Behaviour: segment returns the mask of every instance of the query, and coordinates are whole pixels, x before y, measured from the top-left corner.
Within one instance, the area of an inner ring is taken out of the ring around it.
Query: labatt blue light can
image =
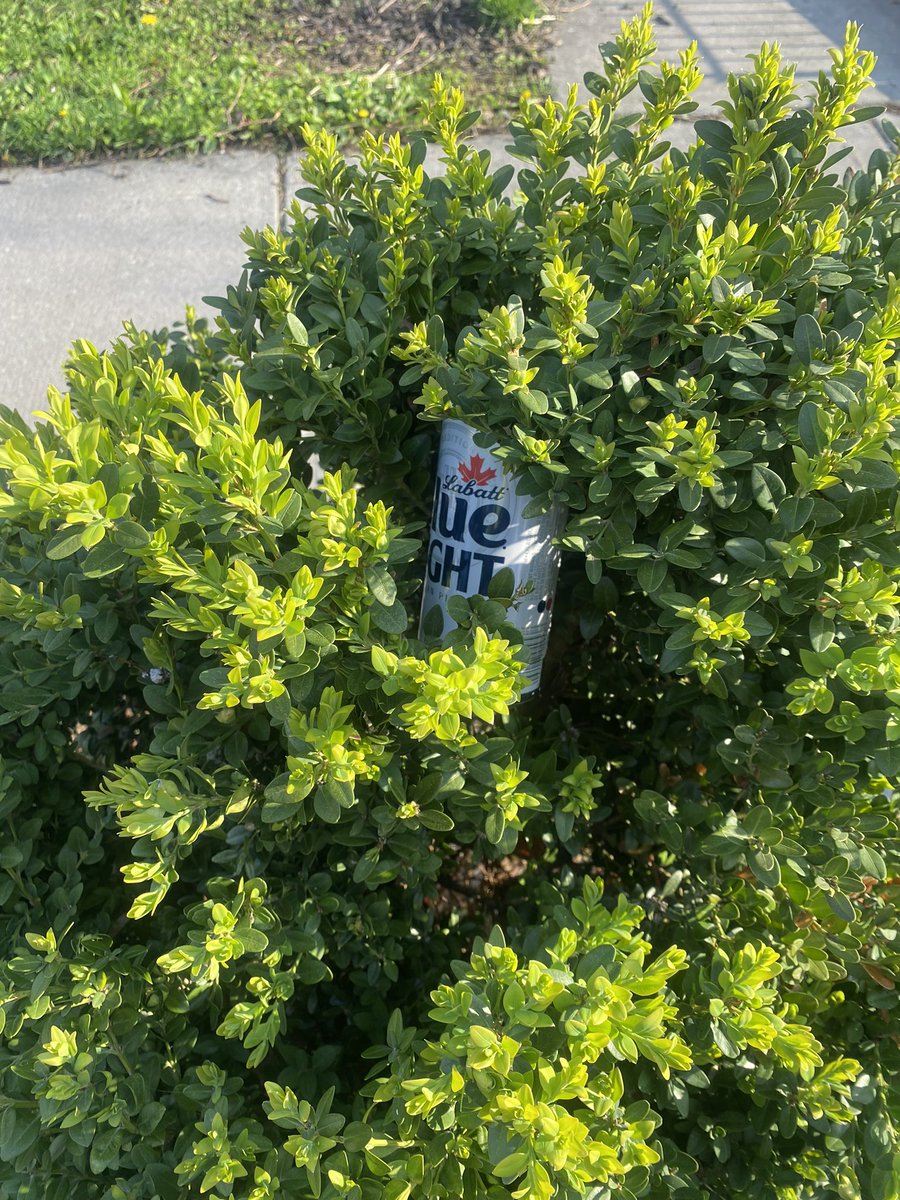
[[[515,580],[514,603],[509,612],[509,621],[520,630],[528,656],[524,694],[539,687],[543,659],[546,654],[561,553],[554,542],[563,529],[564,511],[557,506],[541,516],[526,518],[522,515],[531,498],[521,492],[519,481],[491,451],[475,446],[474,431],[461,420],[444,421],[440,444],[419,635],[423,638],[426,624],[433,629],[432,611],[437,607],[443,619],[443,633],[454,626],[446,608],[451,595],[487,594],[489,582],[501,569],[511,568]]]

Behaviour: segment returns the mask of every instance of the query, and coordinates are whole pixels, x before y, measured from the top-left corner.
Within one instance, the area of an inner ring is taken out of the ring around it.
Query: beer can
[[[437,609],[442,619],[441,636],[455,625],[447,610],[450,596],[486,595],[491,578],[506,567],[512,570],[515,582],[514,601],[507,618],[521,631],[523,645],[528,652],[523,695],[539,687],[543,659],[547,649],[560,557],[554,541],[562,532],[565,513],[560,505],[539,516],[525,518],[523,513],[531,498],[520,491],[520,481],[491,451],[475,446],[474,431],[462,421],[451,419],[444,422],[440,444],[420,624],[420,638],[434,623],[433,611]]]

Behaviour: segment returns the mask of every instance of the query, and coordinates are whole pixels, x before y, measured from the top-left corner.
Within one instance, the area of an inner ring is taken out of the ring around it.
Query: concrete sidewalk
[[[103,347],[118,334],[125,318],[149,329],[179,321],[188,302],[202,311],[201,297],[220,293],[239,277],[243,261],[242,228],[273,223],[297,184],[296,166],[264,151],[240,150],[205,157],[108,162],[68,170],[0,169],[0,401],[27,413],[43,405],[48,383],[62,384],[61,365],[72,340],[82,336]],[[673,60],[684,46],[696,38],[706,76],[698,95],[700,116],[715,112],[714,102],[725,94],[726,73],[744,68],[746,56],[766,40],[779,40],[805,85],[829,65],[828,48],[841,42],[847,19],[863,22],[862,42],[880,55],[869,102],[886,104],[900,111],[900,0],[656,0],[658,58]],[[597,45],[613,39],[621,21],[639,9],[641,0],[564,0],[555,29],[557,44],[551,60],[551,86],[558,96],[598,64]],[[874,147],[886,144],[875,125],[855,130],[852,165],[864,165]],[[505,133],[479,139],[501,161],[508,161]],[[692,137],[691,122],[682,122],[668,136],[677,145],[686,145]]]
[[[658,60],[677,62],[680,51],[696,40],[704,79],[695,97],[700,106],[697,117],[715,113],[714,103],[725,96],[727,74],[747,68],[747,55],[757,51],[763,42],[778,41],[785,61],[796,64],[800,95],[805,95],[821,70],[830,68],[829,48],[841,45],[848,20],[862,24],[861,45],[879,56],[874,76],[876,85],[861,103],[900,104],[900,0],[654,0]],[[557,25],[558,44],[551,67],[554,88],[560,94],[572,79],[580,82],[587,70],[596,70],[598,44],[614,39],[622,20],[630,19],[640,7],[638,0],[567,0],[567,17]]]
[[[19,169],[0,173],[0,235],[0,402],[27,413],[44,402],[47,384],[62,384],[61,364],[73,339],[83,337],[103,346],[117,335],[125,319],[145,328],[159,328],[183,317],[184,308],[239,278],[244,258],[240,232],[247,224],[258,228],[277,220],[283,195],[282,170],[274,155],[253,150],[204,157],[108,162],[66,170]]]
[[[673,144],[683,148],[692,142],[692,120],[720,115],[715,102],[727,97],[727,76],[747,69],[749,56],[765,42],[778,41],[785,61],[796,64],[797,91],[802,100],[809,96],[820,71],[831,68],[829,48],[842,45],[848,20],[861,24],[861,47],[876,51],[875,86],[865,93],[860,104],[881,104],[900,113],[900,0],[654,0],[657,61],[677,62],[680,51],[696,40],[703,80],[694,97],[700,107],[689,119],[677,122],[665,135]],[[586,72],[597,69],[597,45],[614,39],[623,20],[630,19],[640,7],[638,0],[573,0],[557,30],[557,46],[550,66],[554,93],[563,96],[572,81],[581,82]],[[872,151],[889,145],[876,121],[851,132],[855,150],[845,165],[865,167]],[[637,88],[622,107],[639,109],[643,97]],[[583,100],[589,96],[583,86],[580,90]]]

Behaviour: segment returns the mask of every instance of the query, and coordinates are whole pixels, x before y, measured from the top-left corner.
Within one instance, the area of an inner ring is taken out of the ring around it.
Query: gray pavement
[[[654,0],[657,59],[677,62],[679,51],[696,40],[704,79],[695,97],[700,106],[697,116],[715,113],[714,102],[724,97],[727,74],[745,69],[748,54],[755,52],[764,41],[778,41],[785,60],[796,64],[801,95],[808,93],[808,84],[818,76],[819,71],[830,66],[829,47],[841,45],[848,20],[862,25],[861,44],[879,55],[874,76],[877,86],[866,93],[865,103],[900,103],[900,0]],[[556,45],[551,64],[551,78],[557,93],[597,66],[597,44],[613,40],[623,19],[630,19],[641,5],[635,0],[562,0],[567,14],[556,25]]]
[[[0,169],[0,401],[27,413],[43,406],[47,385],[62,383],[61,366],[71,340],[82,336],[102,347],[119,333],[124,318],[151,329],[179,320],[188,302],[203,311],[202,296],[219,293],[238,277],[244,257],[239,234],[244,225],[259,227],[276,221],[285,197],[299,185],[296,164],[284,164],[271,152],[244,150],[203,157],[102,163],[68,170]],[[829,61],[827,49],[841,41],[847,19],[863,23],[862,42],[880,55],[869,103],[884,103],[900,114],[900,0],[656,0],[658,58],[672,60],[689,41],[697,40],[705,77],[698,94],[698,116],[714,113],[728,72],[743,69],[745,58],[765,40],[779,40],[786,58],[798,64],[798,78],[805,87]],[[552,90],[559,96],[598,64],[597,44],[613,39],[621,21],[639,9],[641,0],[560,0],[550,67]],[[863,165],[884,139],[874,125],[855,130],[852,165]],[[478,139],[500,161],[510,161],[503,133]],[[684,121],[666,136],[681,147],[692,139],[691,123]]]
[[[900,113],[900,0],[655,0],[656,61],[678,62],[678,52],[696,40],[703,80],[694,97],[699,107],[690,119],[678,120],[666,134],[668,140],[682,149],[692,141],[692,121],[717,114],[716,101],[727,97],[727,75],[747,68],[747,58],[766,41],[778,41],[785,61],[794,64],[800,100],[808,97],[820,70],[830,67],[829,47],[842,45],[847,22],[853,20],[861,25],[861,46],[878,54],[873,87],[864,94],[860,104],[881,104]],[[623,20],[631,18],[639,6],[634,0],[573,0],[557,29],[556,45],[551,60],[551,81],[555,93],[562,96],[571,82],[581,82],[586,72],[598,68],[598,44],[613,40]],[[872,151],[889,145],[876,121],[852,131],[853,151],[845,166],[864,167]],[[624,104],[638,109],[643,98],[637,88]],[[589,93],[581,86],[582,99]]]
[[[159,328],[183,316],[185,306],[237,279],[244,259],[239,233],[246,224],[259,227],[276,221],[281,193],[279,166],[273,155],[250,150],[204,157],[107,162],[68,170],[20,169],[0,172],[0,402],[27,414],[44,403],[48,384],[62,384],[61,364],[73,339],[86,338],[103,347],[121,331],[123,320],[132,320],[142,328]]]

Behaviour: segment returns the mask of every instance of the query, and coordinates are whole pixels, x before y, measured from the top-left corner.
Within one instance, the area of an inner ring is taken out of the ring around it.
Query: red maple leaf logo
[[[468,464],[461,462],[457,463],[461,478],[464,482],[474,481],[478,486],[483,486],[496,476],[496,471],[492,469],[485,470],[483,456],[472,454]]]

